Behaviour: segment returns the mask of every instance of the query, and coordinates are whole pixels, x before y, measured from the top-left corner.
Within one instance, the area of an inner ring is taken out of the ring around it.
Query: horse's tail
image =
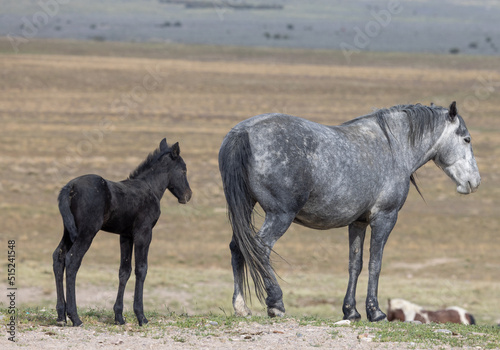
[[[252,153],[248,134],[245,130],[241,132],[233,131],[226,136],[219,153],[219,168],[222,178],[224,192],[227,203],[228,215],[233,231],[233,238],[243,257],[245,267],[241,272],[240,278],[243,282],[243,294],[249,296],[248,271],[254,283],[256,295],[262,303],[265,298],[265,291],[264,278],[274,279],[271,273],[266,267],[268,263],[265,244],[256,236],[256,230],[252,222],[252,214],[255,202],[251,195],[248,172],[249,162]]]
[[[67,183],[61,190],[58,197],[58,202],[59,210],[61,214],[64,226],[66,231],[68,231],[71,242],[73,242],[76,240],[78,233],[76,226],[74,217],[70,207],[71,203],[70,193],[71,189],[71,185]]]

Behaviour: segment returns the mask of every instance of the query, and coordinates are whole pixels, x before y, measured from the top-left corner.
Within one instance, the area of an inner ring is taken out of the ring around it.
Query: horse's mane
[[[359,117],[345,123],[342,125],[348,125],[367,118],[374,118],[377,124],[384,134],[391,149],[391,140],[389,134],[393,134],[392,133],[386,119],[397,114],[401,117],[406,116],[409,128],[408,135],[408,140],[411,146],[415,146],[418,141],[420,141],[427,132],[434,129],[439,122],[440,118],[447,110],[445,108],[431,104],[431,106],[427,106],[420,104],[405,104],[403,105],[398,105],[388,108],[379,109],[370,114]],[[410,180],[422,198],[425,200],[416,182],[415,174],[411,174]]]
[[[130,179],[134,179],[136,178],[146,170],[150,168],[155,163],[165,154],[169,152],[162,152],[159,147],[150,153],[144,161],[140,163],[138,167],[133,171],[130,174],[128,178]]]
[[[374,118],[387,139],[390,147],[391,143],[389,134],[392,133],[386,119],[398,112],[403,112],[402,116],[406,116],[409,128],[408,135],[408,140],[413,147],[425,135],[427,131],[434,129],[438,123],[440,117],[446,109],[436,105],[427,106],[419,104],[407,104],[405,105],[398,105],[388,108],[379,109],[370,114],[359,117],[345,123],[342,125],[348,125],[357,121],[368,118]]]
[[[426,132],[435,128],[439,121],[439,117],[445,114],[442,112],[448,111],[444,108],[439,106],[426,106],[418,104],[416,105],[400,105],[400,111],[405,112],[408,118],[409,126],[410,130],[408,136],[411,145],[413,146],[420,140]]]

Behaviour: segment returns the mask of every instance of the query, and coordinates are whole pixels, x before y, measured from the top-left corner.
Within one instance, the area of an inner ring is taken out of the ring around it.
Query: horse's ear
[[[168,148],[167,142],[165,137],[160,143],[159,148],[161,152],[165,152]]]
[[[177,142],[172,146],[171,150],[172,158],[175,159],[180,155],[180,150],[179,143]]]
[[[458,114],[456,105],[456,101],[453,101],[450,106],[449,109],[449,115],[451,120],[453,120],[457,115]]]

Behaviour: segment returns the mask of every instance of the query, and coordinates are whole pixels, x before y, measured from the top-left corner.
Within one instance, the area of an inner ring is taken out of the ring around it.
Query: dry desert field
[[[380,108],[406,103],[449,105],[454,99],[468,126],[483,182],[477,193],[467,196],[458,195],[451,180],[432,163],[418,170],[418,182],[425,198],[424,202],[413,188],[385,250],[379,294],[382,305],[387,298],[404,298],[431,308],[459,305],[474,314],[479,324],[494,324],[500,317],[500,215],[500,76],[497,57],[382,53],[356,53],[349,64],[341,52],[332,51],[195,46],[155,44],[34,40],[24,44],[18,54],[14,54],[7,39],[0,39],[0,242],[4,243],[2,260],[6,260],[7,240],[16,240],[18,307],[55,308],[55,289],[52,270],[52,254],[63,233],[56,200],[59,189],[73,177],[93,172],[113,181],[124,179],[165,136],[170,143],[180,142],[182,155],[188,166],[188,177],[194,194],[190,203],[181,206],[167,191],[162,202],[162,215],[154,230],[145,289],[145,312],[231,315],[232,277],[228,244],[231,238],[217,162],[218,149],[225,134],[239,121],[265,112],[284,112],[327,124],[337,124]],[[347,229],[316,231],[293,225],[276,246],[275,267],[281,278],[287,312],[293,316],[311,315],[340,320],[341,306],[347,283],[348,242]],[[77,298],[79,309],[98,308],[112,310],[118,284],[119,246],[118,236],[99,232],[83,262],[77,281]],[[367,279],[366,264],[358,288],[358,303],[364,302]],[[131,312],[134,278],[132,274],[125,296],[125,308]],[[253,313],[265,315],[265,309],[254,299]]]

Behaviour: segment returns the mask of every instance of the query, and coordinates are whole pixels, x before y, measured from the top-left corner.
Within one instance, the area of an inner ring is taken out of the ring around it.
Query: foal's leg
[[[149,229],[145,231],[137,233],[134,238],[135,252],[135,271],[136,279],[134,299],[134,311],[137,317],[138,322],[140,326],[149,322],[144,315],[143,306],[143,289],[148,267],[148,251],[152,236],[152,231]]]
[[[130,236],[120,235],[120,239],[121,259],[119,271],[119,285],[117,297],[114,305],[115,319],[115,324],[125,324],[125,321],[123,317],[123,299],[124,295],[125,287],[130,276],[131,275],[132,267],[131,263],[133,246],[133,240]]]
[[[272,248],[278,239],[284,234],[291,224],[295,216],[295,213],[291,214],[283,213],[277,214],[267,212],[264,223],[259,232],[258,235],[266,247],[266,267],[269,273],[272,278],[264,278],[264,282],[267,294],[266,302],[268,315],[271,317],[282,317],[285,313],[285,309],[283,301],[283,294],[274,273],[269,259]]]
[[[65,263],[66,265],[66,280],[67,310],[67,314],[74,326],[80,326],[82,322],[79,317],[77,312],[75,287],[76,281],[76,276],[79,268],[80,268],[83,257],[88,250],[97,232],[90,231],[88,230],[81,230],[77,238],[66,255]]]
[[[349,226],[349,281],[347,291],[344,299],[343,306],[344,319],[353,320],[360,320],[361,316],[356,309],[356,302],[355,297],[358,278],[363,266],[363,246],[367,225],[367,224],[355,222]]]
[[[69,234],[65,229],[63,237],[61,241],[56,249],[53,254],[53,270],[55,278],[57,298],[56,308],[58,315],[57,319],[57,323],[61,325],[66,325],[66,303],[64,293],[64,287],[63,283],[65,266],[65,260],[68,247],[71,247],[71,243],[69,238]]]
[[[231,263],[233,271],[234,283],[234,292],[232,301],[236,316],[241,316],[245,317],[251,315],[251,311],[247,306],[243,295],[244,291],[243,288],[244,288],[243,284],[245,271],[244,270],[244,259],[240,250],[233,236],[233,238],[230,244],[231,256]]]
[[[366,308],[367,316],[369,321],[379,321],[385,319],[386,315],[380,310],[378,300],[378,285],[382,262],[383,250],[389,236],[397,220],[397,212],[392,212],[388,213],[379,213],[376,218],[372,221],[371,226],[372,229],[370,247],[369,273],[369,277],[366,304]]]

